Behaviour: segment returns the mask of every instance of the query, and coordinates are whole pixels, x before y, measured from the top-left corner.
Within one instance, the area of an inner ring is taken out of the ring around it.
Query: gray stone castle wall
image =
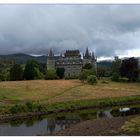
[[[64,72],[65,78],[69,78],[72,77],[70,78],[78,77],[81,71],[83,65],[85,65],[87,63],[91,63],[94,68],[96,68],[96,59],[93,59],[92,56],[86,57],[85,56],[82,60],[80,55],[80,57],[67,57],[57,56],[53,56],[49,57],[48,55],[47,62],[47,69],[51,69],[64,68],[65,70],[65,74]]]
[[[55,64],[56,60],[54,58],[50,57],[48,57],[47,60],[47,69],[55,69]]]

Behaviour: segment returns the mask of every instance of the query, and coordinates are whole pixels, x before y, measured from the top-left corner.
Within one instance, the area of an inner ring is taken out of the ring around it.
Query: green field
[[[23,104],[27,102],[28,101],[37,101],[42,104],[52,104],[60,102],[77,101],[77,100],[81,101],[95,99],[107,98],[114,97],[123,97],[136,95],[140,95],[140,83],[126,83],[114,82],[107,80],[106,81],[102,80],[98,81],[99,82],[95,85],[90,85],[80,82],[82,81],[76,80],[33,80],[29,81],[18,81],[0,82],[0,111],[9,106],[11,106],[17,104]]]

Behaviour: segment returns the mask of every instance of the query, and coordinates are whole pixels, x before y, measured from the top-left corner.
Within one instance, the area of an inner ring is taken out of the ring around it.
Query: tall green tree
[[[109,68],[102,66],[98,66],[97,69],[97,76],[99,79],[103,77],[109,77],[110,73],[110,68]]]
[[[126,59],[123,60],[121,66],[121,76],[127,77],[129,80],[130,81],[136,81],[138,77],[139,73],[138,59],[137,59],[133,57],[132,58]]]
[[[65,69],[63,68],[57,68],[56,71],[57,75],[61,80],[64,76]]]
[[[113,74],[114,73],[118,73],[116,74],[120,75],[121,61],[121,59],[120,59],[116,56],[113,62],[112,61],[111,73]]]
[[[41,79],[41,75],[42,75],[39,69],[39,63],[38,65],[37,61],[33,60],[28,60],[25,67],[24,74],[24,79],[28,80]]]
[[[92,65],[90,63],[86,63],[83,67],[82,69],[92,69]]]
[[[79,79],[82,81],[88,80],[87,79],[87,77],[91,75],[96,75],[96,71],[91,69],[92,70],[88,69],[82,69],[81,73],[80,71]]]
[[[23,71],[22,67],[18,64],[14,64],[12,68],[10,70],[10,80],[14,81],[18,80],[22,80],[23,78]]]

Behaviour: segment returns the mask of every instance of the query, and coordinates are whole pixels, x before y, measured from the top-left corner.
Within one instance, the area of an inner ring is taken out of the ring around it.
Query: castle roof
[[[80,52],[79,50],[66,50],[66,52],[64,54],[65,57],[81,57]]]
[[[53,57],[54,55],[52,51],[52,49],[50,49],[50,51],[48,55],[49,57]]]

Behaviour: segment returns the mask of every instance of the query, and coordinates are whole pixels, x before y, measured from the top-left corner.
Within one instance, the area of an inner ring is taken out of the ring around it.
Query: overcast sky
[[[47,54],[49,49],[52,48],[56,54],[60,53],[67,49],[78,49],[82,52],[85,51],[86,47],[89,47],[90,50],[95,52],[98,57],[111,57],[115,55],[124,56],[140,56],[140,5],[0,5],[0,54],[22,53],[33,54]]]

